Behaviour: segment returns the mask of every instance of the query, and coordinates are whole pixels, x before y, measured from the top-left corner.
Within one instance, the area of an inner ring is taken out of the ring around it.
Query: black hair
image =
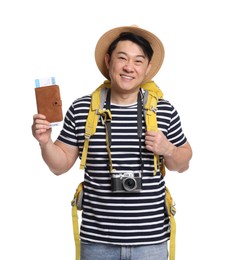
[[[143,37],[133,33],[129,32],[122,32],[110,45],[108,49],[107,53],[111,56],[112,53],[115,49],[119,41],[123,41],[127,40],[131,41],[135,43],[141,47],[145,55],[148,57],[149,61],[150,61],[153,55],[153,50],[149,42],[144,38]]]

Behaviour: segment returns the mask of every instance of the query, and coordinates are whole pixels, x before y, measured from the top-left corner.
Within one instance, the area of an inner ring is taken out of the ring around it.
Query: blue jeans
[[[168,255],[167,242],[162,243],[154,245],[136,246],[123,246],[107,244],[96,243],[86,242],[81,241],[81,260],[168,260]]]

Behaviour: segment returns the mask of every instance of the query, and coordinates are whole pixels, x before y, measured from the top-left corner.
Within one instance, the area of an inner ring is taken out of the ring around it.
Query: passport
[[[58,85],[50,85],[48,86],[36,87],[35,90],[36,101],[37,109],[38,113],[46,116],[46,120],[50,122],[50,123],[59,122],[63,120],[62,103],[61,97],[60,94],[60,89]]]

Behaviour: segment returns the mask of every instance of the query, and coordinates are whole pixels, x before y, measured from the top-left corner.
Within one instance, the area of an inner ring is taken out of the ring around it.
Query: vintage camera
[[[122,173],[118,173],[120,174],[114,173],[112,174],[111,181],[111,187],[113,192],[137,192],[141,190],[142,190],[142,179],[141,174],[140,172],[136,173],[132,172],[126,172]]]

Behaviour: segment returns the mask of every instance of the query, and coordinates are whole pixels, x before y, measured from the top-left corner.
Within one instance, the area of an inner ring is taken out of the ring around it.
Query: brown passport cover
[[[59,122],[63,120],[62,105],[62,103],[60,95],[60,90],[58,85],[49,85],[51,86],[47,86],[39,87],[35,88],[36,101],[37,105],[37,110],[39,114],[42,114],[46,116],[46,120],[52,123],[53,122]]]

